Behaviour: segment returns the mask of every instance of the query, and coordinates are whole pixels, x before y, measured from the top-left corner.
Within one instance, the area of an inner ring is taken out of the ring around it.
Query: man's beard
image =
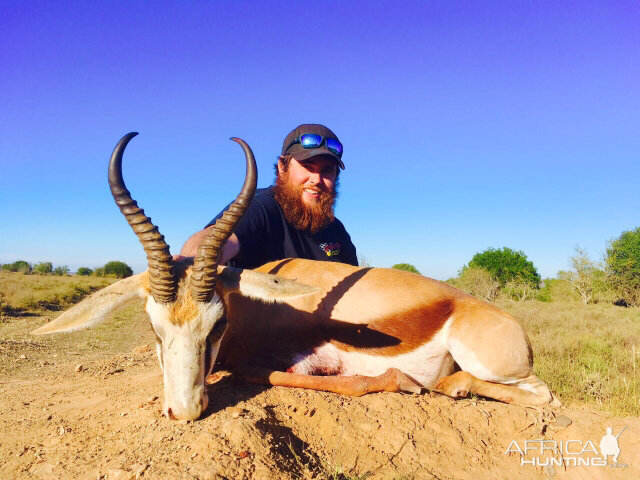
[[[337,188],[337,178],[332,192],[324,192],[320,191],[318,195],[318,201],[312,204],[306,204],[302,198],[304,186],[300,185],[297,186],[289,184],[287,171],[282,174],[277,176],[274,187],[274,196],[276,200],[282,208],[286,219],[292,226],[299,230],[315,234],[330,224],[334,219],[334,206],[338,195]]]

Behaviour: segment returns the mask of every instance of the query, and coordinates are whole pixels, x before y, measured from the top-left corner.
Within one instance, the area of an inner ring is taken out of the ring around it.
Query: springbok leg
[[[440,379],[432,390],[454,398],[463,398],[472,393],[497,400],[506,403],[532,406],[549,404],[554,407],[558,407],[562,404],[550,391],[546,385],[533,374],[519,381],[517,385],[526,386],[527,390],[514,385],[510,385],[488,382],[477,378],[465,371],[460,371]]]
[[[356,375],[352,376],[317,376],[291,373],[271,370],[258,367],[244,367],[233,372],[244,380],[253,383],[327,391],[340,394],[354,396],[361,396],[368,393],[385,391],[392,392],[401,392],[420,393],[423,388],[398,369],[391,368],[381,375],[374,377]]]

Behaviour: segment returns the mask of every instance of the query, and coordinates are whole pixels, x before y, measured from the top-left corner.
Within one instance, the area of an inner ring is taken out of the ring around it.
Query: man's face
[[[318,156],[299,162],[294,157],[290,160],[288,169],[285,175],[281,162],[278,166],[279,175],[287,177],[289,185],[302,188],[302,200],[305,204],[310,206],[315,205],[319,202],[322,193],[333,193],[337,174],[337,165],[335,160],[330,157],[322,156]]]

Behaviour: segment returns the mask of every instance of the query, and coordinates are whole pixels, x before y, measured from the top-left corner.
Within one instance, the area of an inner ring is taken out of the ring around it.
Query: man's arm
[[[197,254],[197,249],[204,239],[210,232],[213,226],[211,226],[195,233],[186,241],[181,250],[180,255],[186,257],[193,257]],[[240,252],[240,243],[236,235],[232,234],[224,245],[222,251],[222,255],[220,264],[223,265],[228,261],[235,257]]]

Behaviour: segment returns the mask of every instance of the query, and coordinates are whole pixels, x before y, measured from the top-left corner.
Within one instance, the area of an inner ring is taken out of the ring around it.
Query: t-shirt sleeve
[[[343,239],[343,252],[341,260],[343,262],[354,266],[358,266],[358,261],[357,257],[356,248],[354,244],[352,243],[351,238],[344,226],[340,221],[336,219],[340,233]]]

